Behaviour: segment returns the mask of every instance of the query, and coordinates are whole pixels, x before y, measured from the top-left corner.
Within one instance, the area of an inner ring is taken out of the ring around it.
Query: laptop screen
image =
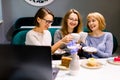
[[[24,80],[22,79],[27,80],[52,80],[52,69],[51,64],[52,66],[51,59],[51,47],[49,46],[32,46],[16,45],[0,45],[0,80]]]

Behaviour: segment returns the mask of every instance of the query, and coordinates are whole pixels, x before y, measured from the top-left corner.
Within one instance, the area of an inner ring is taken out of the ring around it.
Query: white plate
[[[96,48],[87,46],[88,47],[83,47],[83,49],[82,47],[83,51],[88,52],[97,52],[97,49]]]
[[[66,51],[59,49],[55,51],[54,54],[62,54],[66,53]]]
[[[70,69],[66,67],[61,65],[61,64],[57,65],[56,64],[56,68],[58,68],[62,70],[66,70]]]
[[[89,60],[84,60],[83,62],[82,60],[81,66],[85,68],[92,69],[97,69],[101,68],[104,64],[100,62],[98,62],[96,66],[89,66],[87,65],[88,61]]]
[[[107,62],[111,64],[120,65],[120,62],[114,62],[114,56],[113,58],[109,58],[108,57]]]

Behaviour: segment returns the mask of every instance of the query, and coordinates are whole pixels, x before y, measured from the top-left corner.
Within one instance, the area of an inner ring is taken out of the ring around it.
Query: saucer
[[[82,51],[89,52],[93,53],[94,51],[94,53],[97,52],[97,49],[93,47],[88,46],[81,48],[84,50]]]
[[[66,67],[61,65],[61,64],[57,65],[56,64],[56,68],[59,68],[61,70],[66,70],[70,69]]]
[[[104,65],[100,62],[97,62],[97,65],[95,66],[88,66],[87,63],[88,65],[88,60],[84,60],[81,64],[82,67],[90,69],[98,69],[102,67]]]
[[[62,54],[66,53],[66,51],[59,49],[55,51],[54,54]]]
[[[120,65],[120,62],[118,61],[116,61],[115,63],[114,58],[108,58],[107,61],[108,63],[116,65]]]

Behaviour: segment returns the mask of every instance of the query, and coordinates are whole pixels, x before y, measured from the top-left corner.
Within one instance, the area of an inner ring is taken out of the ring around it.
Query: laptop
[[[51,47],[49,46],[30,46],[26,45],[28,46],[22,45],[0,45],[0,80],[52,80],[52,68],[51,64],[52,66],[51,55]]]

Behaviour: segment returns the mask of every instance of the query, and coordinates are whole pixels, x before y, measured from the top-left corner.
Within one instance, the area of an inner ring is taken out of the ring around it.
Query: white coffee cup
[[[74,40],[78,41],[80,37],[81,36],[77,33],[71,33],[71,35],[72,35]]]

